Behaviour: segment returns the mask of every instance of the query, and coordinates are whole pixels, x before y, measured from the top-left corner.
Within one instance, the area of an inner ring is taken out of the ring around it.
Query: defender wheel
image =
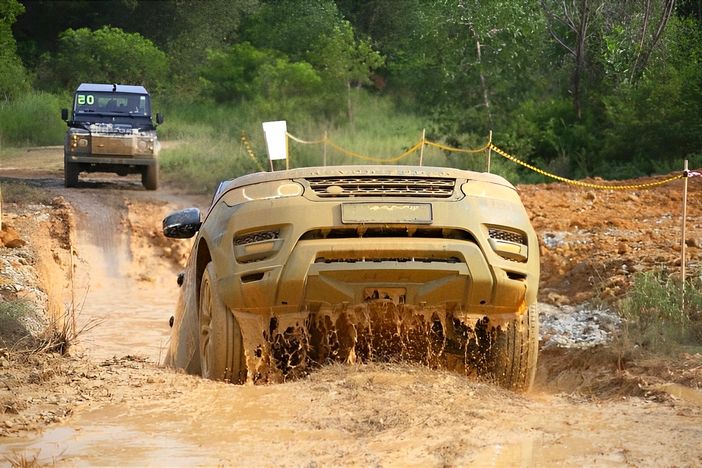
[[[246,370],[242,336],[237,320],[227,308],[218,295],[214,281],[214,266],[211,261],[207,266],[201,282],[199,308],[199,349],[201,373],[203,377],[215,380],[222,380],[234,383],[243,383],[246,377]]]
[[[79,176],[80,170],[79,166],[77,164],[65,162],[64,167],[64,182],[65,187],[74,187],[77,185]]]
[[[488,332],[490,337],[486,354],[487,375],[494,381],[504,387],[512,390],[524,392],[528,391],[532,386],[536,371],[539,338],[538,325],[538,311],[537,304],[532,304],[526,312],[500,329],[495,329]]]
[[[146,166],[142,169],[142,184],[146,190],[155,190],[158,188],[159,176],[159,164],[154,164]]]

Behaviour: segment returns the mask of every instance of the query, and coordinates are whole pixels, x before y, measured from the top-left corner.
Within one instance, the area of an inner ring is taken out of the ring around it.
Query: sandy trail
[[[165,244],[156,235],[163,214],[187,205],[204,207],[202,198],[191,198],[164,190],[155,193],[143,191],[137,179],[105,178],[66,191],[55,168],[56,153],[47,152],[44,174],[13,164],[6,176],[27,179],[62,197],[73,207],[76,225],[74,242],[76,257],[72,294],[81,301],[80,324],[97,324],[81,338],[88,360],[69,361],[55,379],[33,389],[32,397],[52,405],[70,405],[70,411],[58,423],[33,426],[0,439],[0,464],[28,460],[61,466],[310,465],[457,465],[490,466],[596,465],[699,466],[702,462],[702,405],[699,392],[687,388],[675,398],[666,393],[642,391],[644,381],[636,391],[614,391],[615,398],[599,398],[596,392],[586,397],[564,394],[550,381],[559,363],[570,362],[555,353],[543,355],[536,391],[521,396],[456,374],[403,364],[326,367],[304,379],[277,385],[237,386],[208,381],[160,368],[157,363],[168,338],[168,321],[177,296],[176,275],[188,244]],[[587,371],[572,368],[573,376],[587,378]],[[66,288],[64,301],[72,292]]]

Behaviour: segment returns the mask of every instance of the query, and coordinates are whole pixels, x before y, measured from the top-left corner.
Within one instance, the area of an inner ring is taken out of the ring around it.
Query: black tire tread
[[[537,305],[533,304],[522,314],[507,325],[505,330],[500,329],[494,331],[494,340],[491,344],[489,352],[489,376],[502,386],[509,389],[522,392],[528,391],[532,386],[536,372],[536,367],[538,355],[538,310]]]

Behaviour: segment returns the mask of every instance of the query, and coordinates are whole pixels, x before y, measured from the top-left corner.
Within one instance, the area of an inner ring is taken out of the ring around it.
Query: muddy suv
[[[154,190],[158,188],[159,170],[158,155],[160,147],[156,132],[156,127],[152,120],[150,96],[144,87],[115,84],[98,84],[84,83],[79,86],[74,95],[72,120],[68,120],[69,116],[68,109],[62,109],[62,119],[67,122],[68,126],[64,142],[64,174],[66,187],[76,186],[80,172],[109,172],[124,176],[128,174],[141,174],[142,183],[147,190]],[[156,114],[156,124],[161,124],[163,120],[162,115]]]
[[[512,389],[527,390],[534,379],[538,340],[537,290],[539,279],[539,252],[536,236],[515,188],[500,176],[445,168],[382,166],[338,166],[252,174],[221,183],[204,218],[196,207],[177,212],[164,219],[164,235],[181,239],[196,236],[187,266],[180,278],[181,295],[172,324],[173,331],[166,363],[209,378],[239,382],[277,381],[306,372],[310,367],[332,361],[411,360],[481,375]]]

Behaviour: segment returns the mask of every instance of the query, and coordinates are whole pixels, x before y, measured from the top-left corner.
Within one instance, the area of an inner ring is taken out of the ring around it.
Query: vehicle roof
[[[81,83],[77,89],[77,91],[92,92],[113,92],[113,88],[115,92],[140,94],[148,94],[147,90],[142,86],[131,85],[115,84],[105,84],[85,83]]]
[[[278,171],[253,173],[222,182],[217,192],[222,193],[231,189],[252,184],[284,179],[291,179],[311,177],[366,176],[432,177],[444,177],[488,182],[514,188],[512,184],[502,177],[494,174],[442,167],[417,166],[379,165],[347,165],[345,166],[310,167]]]

